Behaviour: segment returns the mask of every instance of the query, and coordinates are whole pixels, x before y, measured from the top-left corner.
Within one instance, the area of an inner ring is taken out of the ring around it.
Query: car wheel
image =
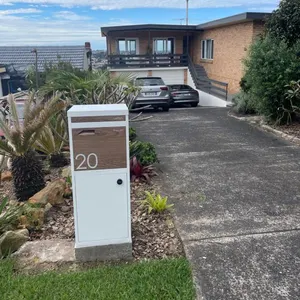
[[[162,107],[163,111],[168,112],[170,107],[168,106],[164,106]]]
[[[191,103],[191,107],[197,107],[198,105],[198,103]]]
[[[153,108],[155,112],[156,110],[156,112],[159,111],[159,107],[158,106],[154,106]]]

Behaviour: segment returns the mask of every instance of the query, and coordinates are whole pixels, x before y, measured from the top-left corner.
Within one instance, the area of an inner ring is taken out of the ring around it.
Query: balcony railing
[[[188,55],[184,54],[155,54],[151,55],[108,55],[108,66],[113,69],[113,68],[117,69],[122,68],[147,68],[152,67],[150,68],[157,67],[173,67],[188,66]]]

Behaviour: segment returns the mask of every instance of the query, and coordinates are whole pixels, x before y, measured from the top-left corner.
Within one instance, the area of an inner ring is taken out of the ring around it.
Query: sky
[[[184,24],[186,1],[182,0],[0,0],[0,46],[8,46],[29,45],[33,46],[46,45],[82,45],[86,42],[91,42],[92,50],[105,49],[105,38],[101,37],[100,26],[112,26],[155,23],[160,24]],[[189,0],[189,24],[199,24],[220,18],[244,12],[270,12],[277,8],[280,0]]]

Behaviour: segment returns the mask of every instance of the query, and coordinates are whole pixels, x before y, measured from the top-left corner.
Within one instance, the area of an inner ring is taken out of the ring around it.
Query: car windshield
[[[164,85],[164,83],[162,79],[160,78],[137,78],[135,82],[136,85],[139,86],[159,86]]]
[[[172,85],[170,86],[171,90],[180,90],[181,86],[182,85]]]

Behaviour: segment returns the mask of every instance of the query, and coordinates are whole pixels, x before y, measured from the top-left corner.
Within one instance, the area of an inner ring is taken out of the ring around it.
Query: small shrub
[[[288,115],[287,119],[287,123],[291,123],[295,118],[296,116],[299,117],[300,111],[300,80],[296,81],[293,81],[288,85],[285,87],[288,89],[285,95],[288,102],[289,100],[290,104],[290,110],[287,109],[283,107],[279,109],[284,111]],[[280,120],[279,118],[279,122],[280,124]]]
[[[251,97],[250,95],[245,93],[246,92],[240,92],[233,97],[233,102],[234,104],[233,109],[236,113],[243,114],[251,114],[255,113],[255,110],[253,102],[251,102]]]
[[[155,148],[153,144],[149,142],[135,141],[134,142],[130,142],[130,157],[136,157],[140,163],[144,166],[150,165],[155,163],[159,161],[158,160]]]
[[[152,177],[157,175],[157,174],[154,170],[154,169],[151,165],[147,166],[142,166],[141,164],[136,157],[132,157],[130,161],[130,172],[131,180],[133,181],[138,180],[142,180],[148,182],[146,183],[150,183],[151,176]]]
[[[1,202],[0,205],[0,235],[4,232],[15,228],[18,222],[19,216],[20,216],[22,211],[22,207],[20,206],[8,205],[8,197],[4,197]]]
[[[147,191],[145,192],[146,196],[146,199],[141,201],[142,205],[146,207],[148,210],[149,215],[152,212],[160,213],[174,206],[174,204],[168,204],[168,197],[163,197],[159,194],[156,194],[154,191],[151,195],[151,193]]]
[[[132,143],[136,138],[137,136],[136,132],[136,129],[132,127],[130,127],[129,130],[129,139]]]

